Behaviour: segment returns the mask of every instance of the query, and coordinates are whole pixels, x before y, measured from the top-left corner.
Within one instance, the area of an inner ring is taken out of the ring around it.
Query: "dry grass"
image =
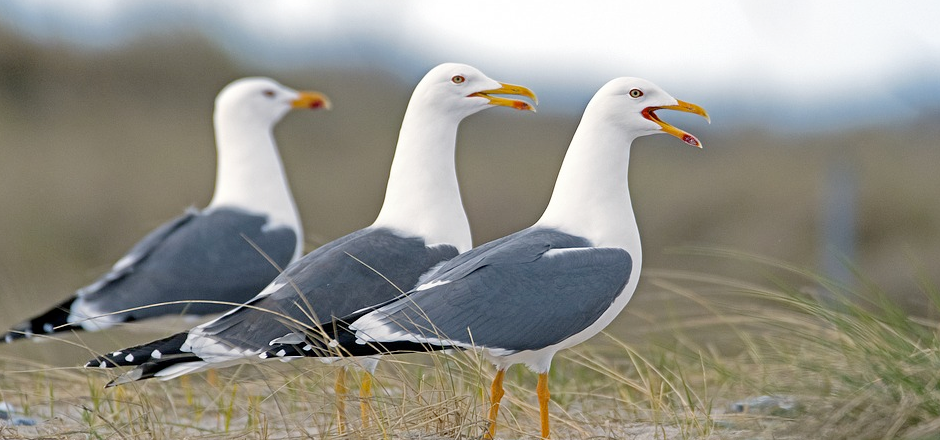
[[[691,343],[683,347],[687,356],[703,360],[703,370],[715,374],[713,383],[726,384],[735,394],[788,396],[798,404],[782,414],[794,420],[775,433],[810,438],[848,439],[909,438],[936,438],[940,433],[940,389],[936,372],[940,369],[940,322],[929,317],[937,315],[940,296],[935,284],[925,276],[920,277],[922,300],[931,305],[917,316],[904,311],[895,300],[898,296],[882,290],[859,271],[853,281],[837,282],[796,266],[765,258],[728,251],[700,250],[703,254],[730,257],[765,274],[771,284],[755,284],[713,275],[673,272],[657,273],[657,284],[679,293],[713,311],[728,332],[734,333],[745,349],[736,356],[702,355],[702,349]],[[796,277],[803,282],[779,281]]]
[[[679,438],[683,439],[752,438],[932,438],[940,434],[940,389],[936,373],[940,364],[939,322],[908,316],[870,283],[854,290],[783,263],[748,256],[743,258],[772,281],[759,284],[713,275],[672,271],[647,271],[654,287],[697,304],[713,318],[692,324],[673,322],[670,347],[629,344],[607,334],[556,359],[551,375],[553,432],[556,438]],[[33,427],[3,427],[3,438],[427,438],[478,438],[483,431],[489,381],[494,373],[489,364],[473,353],[439,354],[387,358],[378,370],[370,417],[361,419],[355,385],[345,401],[349,432],[338,435],[333,383],[336,366],[312,361],[277,362],[222,370],[217,376],[201,374],[170,382],[148,381],[105,391],[102,387],[112,372],[49,368],[19,359],[3,359],[0,398],[41,422]],[[501,438],[531,438],[539,427],[533,375],[520,367],[510,370],[497,433]],[[708,333],[734,334],[743,349],[732,354],[693,337],[707,328]],[[795,275],[836,299],[823,303],[803,290],[772,282],[783,274]],[[742,413],[730,410],[733,403],[755,396],[777,396],[793,405],[750,408]],[[938,305],[937,289],[924,277],[924,294]],[[737,258],[734,253],[707,251]]]
[[[386,363],[377,376],[376,397],[370,401],[373,413],[368,422],[360,421],[358,399],[353,391],[346,404],[350,430],[346,436],[338,435],[335,416],[336,406],[331,387],[335,368],[308,362],[296,369],[291,366],[262,366],[223,371],[215,383],[204,374],[166,383],[152,381],[111,390],[102,389],[106,379],[97,373],[71,370],[44,370],[7,374],[2,381],[4,399],[40,422],[37,426],[5,427],[2,438],[430,438],[478,438],[484,430],[485,392],[492,372],[488,366],[471,373],[469,362],[439,355],[435,366],[401,362]],[[671,390],[634,389],[639,383],[625,382],[622,388],[600,385],[609,373],[575,368],[560,368],[553,376],[553,431],[557,438],[619,438],[625,432],[669,433],[669,438],[699,438],[699,420],[685,421],[685,414],[674,415],[664,396]],[[532,375],[519,369],[508,385],[501,413],[499,436],[503,438],[529,438],[539,429]],[[613,395],[599,398],[594,392],[613,387]],[[661,402],[654,405],[643,403],[651,397]],[[6,369],[18,364],[6,361]]]

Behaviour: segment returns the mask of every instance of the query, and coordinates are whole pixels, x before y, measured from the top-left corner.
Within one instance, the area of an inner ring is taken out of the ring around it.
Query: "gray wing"
[[[458,254],[456,248],[447,245],[427,246],[421,238],[399,236],[388,229],[370,228],[356,232],[315,250],[290,266],[261,293],[245,305],[192,331],[205,338],[199,343],[247,352],[263,350],[274,340],[342,317],[368,306],[383,303],[400,295],[411,288],[423,273],[433,266]]]
[[[606,311],[628,282],[632,269],[632,259],[624,249],[591,247],[584,239],[548,229],[528,229],[462,255],[461,262],[449,262],[408,296],[353,323],[352,327],[361,339],[376,342],[448,340],[460,344],[514,351],[539,349],[555,344],[585,329]]]
[[[197,302],[203,300],[241,303],[248,300],[279,274],[278,267],[284,267],[290,263],[297,245],[297,234],[289,228],[266,228],[268,217],[234,209],[216,209],[200,213],[191,212],[160,227],[142,240],[106,274],[91,285],[79,291],[80,298],[73,306],[73,312],[78,308],[86,317],[93,313],[108,313],[162,302],[181,301],[198,301],[194,303],[143,309],[114,316],[112,320],[129,321],[167,314],[210,314],[229,310],[231,306]]]

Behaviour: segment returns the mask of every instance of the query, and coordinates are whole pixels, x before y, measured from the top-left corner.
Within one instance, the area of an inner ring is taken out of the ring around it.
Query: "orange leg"
[[[483,437],[487,439],[494,439],[496,428],[496,419],[497,419],[500,402],[504,394],[503,381],[505,373],[504,368],[497,371],[491,386],[491,406],[489,411],[488,420],[489,427],[487,435]]]
[[[371,389],[372,385],[372,375],[366,372],[361,382],[360,389],[360,406],[362,422],[364,427],[370,427],[370,403],[369,399],[372,397],[372,393]]]
[[[537,392],[539,402],[541,425],[541,439],[549,439],[549,435],[550,431],[549,426],[549,415],[548,408],[550,400],[550,395],[548,387],[548,373],[540,373],[538,377]]]
[[[346,430],[345,401],[346,395],[348,390],[346,384],[346,371],[345,367],[340,367],[337,372],[337,374],[334,388],[337,407],[337,427],[339,434],[344,434]]]

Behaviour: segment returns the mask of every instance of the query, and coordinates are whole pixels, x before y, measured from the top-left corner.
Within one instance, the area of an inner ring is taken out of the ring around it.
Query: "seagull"
[[[497,82],[469,65],[447,63],[433,68],[416,86],[404,116],[382,207],[374,224],[322,246],[289,266],[254,298],[215,320],[161,340],[111,353],[88,362],[87,366],[104,368],[133,365],[137,367],[112,381],[109,386],[155,377],[165,380],[209,368],[255,360],[273,345],[301,341],[308,330],[332,325],[332,320],[397,297],[417,283],[421,275],[433,267],[472,248],[469,224],[461,201],[454,160],[458,125],[466,117],[488,108],[503,106],[519,110],[535,110],[528,102],[494,95],[520,95],[536,100],[535,94],[525,87]],[[375,359],[366,359],[362,365],[370,374],[374,372]]]
[[[703,146],[696,137],[661,120],[656,111],[673,110],[697,114],[709,120],[707,111],[696,105],[675,99],[653,83],[640,78],[616,78],[602,87],[588,104],[565,157],[550,201],[541,218],[531,227],[472,249],[433,269],[421,279],[418,285],[400,298],[337,320],[337,325],[320,333],[309,333],[301,343],[273,345],[263,356],[325,356],[338,350],[352,356],[450,349],[478,349],[498,368],[492,386],[486,438],[494,438],[505,372],[513,364],[523,364],[538,374],[537,395],[540,404],[541,438],[550,437],[548,373],[554,353],[588,340],[608,325],[626,305],[636,289],[642,260],[640,239],[628,188],[628,169],[631,144],[639,137],[660,133],[668,133],[697,148]]]
[[[214,121],[218,159],[215,192],[208,206],[201,210],[192,208],[155,229],[134,246],[109,271],[56,306],[13,327],[3,338],[6,343],[36,335],[78,330],[97,331],[121,323],[171,315],[204,315],[221,313],[249,299],[279,274],[279,269],[300,257],[303,249],[303,233],[300,220],[272,133],[273,127],[292,109],[328,109],[331,103],[326,96],[318,92],[292,90],[269,78],[252,77],[237,80],[223,88],[215,100]]]

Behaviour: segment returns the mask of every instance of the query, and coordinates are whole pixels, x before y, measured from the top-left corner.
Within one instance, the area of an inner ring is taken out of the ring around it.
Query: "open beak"
[[[331,107],[331,103],[328,97],[322,93],[311,91],[301,91],[298,98],[291,103],[293,109],[325,109],[329,110]]]
[[[483,91],[474,93],[469,96],[481,97],[487,99],[490,105],[504,106],[520,110],[528,110],[535,111],[535,107],[531,104],[525,101],[501,97],[491,96],[492,95],[517,95],[531,98],[536,105],[538,102],[537,96],[529,89],[523,86],[508,84],[504,83],[500,83],[501,87],[497,89]]]
[[[654,107],[648,107],[642,111],[643,117],[661,126],[662,131],[678,138],[687,144],[700,148],[702,148],[701,142],[693,135],[677,128],[661,120],[654,112],[661,109],[673,110],[700,115],[710,123],[710,118],[706,111],[701,107],[697,105],[679,100],[677,100],[677,105]]]

